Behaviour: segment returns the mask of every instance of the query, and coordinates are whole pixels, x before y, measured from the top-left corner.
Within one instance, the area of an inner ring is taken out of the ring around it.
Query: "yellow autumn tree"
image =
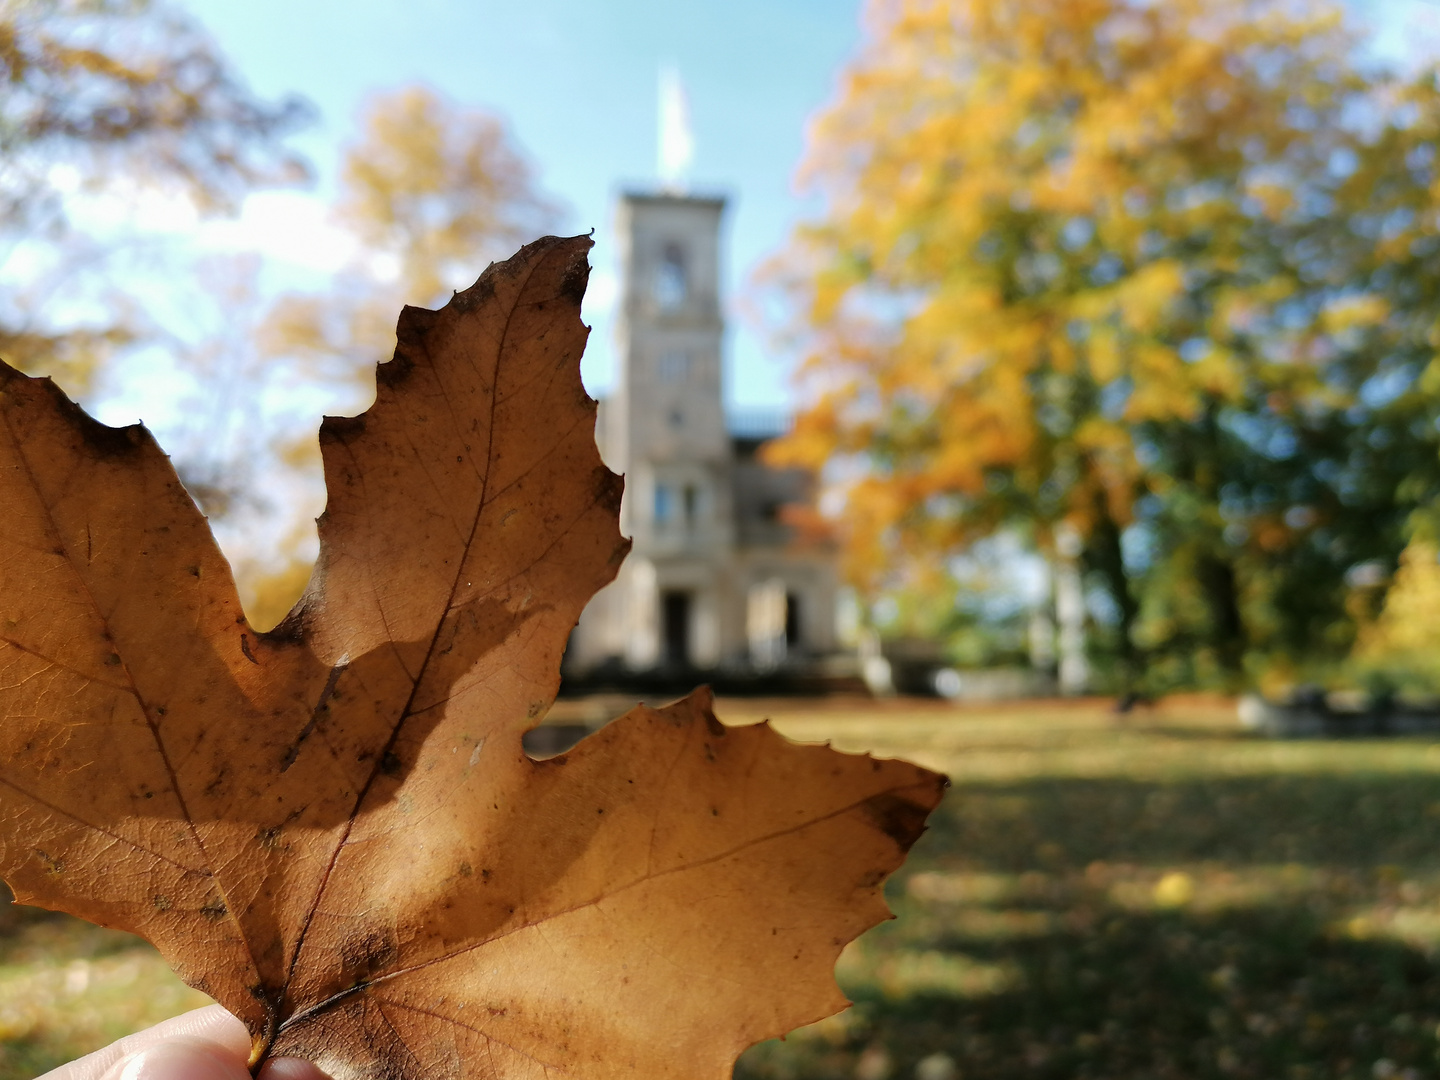
[[[1394,542],[1405,514],[1387,502],[1384,515],[1355,530],[1339,481],[1312,466],[1348,461],[1347,435],[1335,426],[1368,376],[1351,340],[1387,317],[1388,304],[1365,287],[1346,219],[1365,195],[1347,183],[1378,129],[1398,121],[1377,77],[1362,70],[1338,6],[1284,0],[871,0],[865,42],[835,101],[815,120],[802,178],[824,201],[819,219],[799,229],[771,271],[805,358],[800,382],[806,403],[791,434],[772,448],[773,461],[825,469],[846,499],[841,518],[853,577],[873,589],[1000,530],[1021,530],[1045,553],[1063,529],[1083,538],[1082,565],[1107,599],[1122,683],[1134,682],[1144,659],[1169,651],[1187,658],[1170,681],[1238,680],[1252,649],[1305,652],[1343,609],[1343,569]],[[1295,601],[1298,566],[1324,602]]]
[[[272,354],[301,353],[321,362],[354,360],[364,367],[392,349],[395,318],[402,304],[436,306],[452,291],[470,285],[489,261],[506,256],[552,227],[559,211],[554,203],[539,192],[534,172],[497,117],[483,110],[459,106],[424,86],[412,86],[375,96],[363,112],[360,139],[345,149],[335,221],[355,234],[360,249],[354,265],[337,280],[335,289],[319,295],[288,295],[277,304],[269,320],[265,345]]]
[[[345,149],[333,219],[356,236],[358,251],[352,263],[324,292],[282,295],[269,310],[260,329],[261,352],[273,362],[284,362],[308,380],[353,387],[353,407],[358,411],[373,391],[373,366],[394,352],[396,319],[403,304],[439,307],[454,290],[470,286],[490,261],[509,257],[519,246],[553,229],[560,208],[540,191],[535,173],[499,118],[483,110],[458,105],[425,86],[409,86],[373,97],[362,114],[360,137]],[[293,536],[288,559],[242,567],[241,584],[247,609],[258,626],[277,622],[301,592],[310,571],[309,524],[306,520]],[[281,456],[298,471],[318,477],[318,447],[312,433],[281,449]]]
[[[1363,667],[1380,673],[1397,683],[1417,682],[1433,690],[1440,682],[1440,550],[1434,542],[1417,539],[1406,548],[1378,619],[1364,630],[1356,651],[1358,661]]]
[[[198,26],[178,11],[143,0],[0,0],[0,274],[0,355],[24,369],[56,374],[74,391],[83,391],[104,362],[119,349],[156,330],[111,272],[107,243],[73,224],[73,200],[103,193],[121,203],[154,190],[185,196],[202,211],[233,209],[245,193],[260,184],[297,181],[307,175],[304,162],[284,146],[281,137],[309,115],[298,99],[266,104],[250,94]],[[84,318],[72,315],[76,307],[91,309]]]

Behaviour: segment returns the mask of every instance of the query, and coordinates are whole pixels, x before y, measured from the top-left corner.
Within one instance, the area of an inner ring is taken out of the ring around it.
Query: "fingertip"
[[[217,1043],[192,1036],[178,1036],[137,1051],[118,1061],[105,1075],[104,1080],[251,1080],[244,1059],[236,1056],[230,1049]]]
[[[251,1047],[251,1037],[244,1024],[229,1011],[217,1004],[190,1011],[150,1030],[155,1034],[155,1041],[177,1037],[190,1037],[219,1045],[242,1061],[247,1060]]]
[[[298,1058],[277,1058],[269,1061],[263,1066],[259,1075],[259,1080],[330,1080],[330,1078],[312,1062]]]
[[[40,1080],[117,1080],[124,1068],[140,1060],[140,1056],[150,1049],[178,1038],[203,1042],[236,1061],[242,1068],[249,1054],[250,1038],[243,1023],[219,1005],[211,1005],[178,1016],[116,1041],[109,1046],[46,1073]]]

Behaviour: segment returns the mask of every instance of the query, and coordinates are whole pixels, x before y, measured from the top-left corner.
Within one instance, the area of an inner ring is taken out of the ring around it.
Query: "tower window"
[[[668,485],[660,484],[654,488],[654,519],[657,524],[663,524],[669,522],[674,512],[672,490]]]
[[[674,310],[685,302],[688,291],[687,269],[684,250],[678,243],[670,242],[663,247],[655,275],[654,294],[658,306],[663,310]]]
[[[683,512],[687,524],[692,525],[697,521],[699,514],[699,492],[696,486],[692,484],[686,484],[683,489]]]
[[[691,372],[692,364],[691,356],[688,352],[681,350],[670,350],[661,355],[659,361],[659,376],[662,382],[677,383],[688,381]]]

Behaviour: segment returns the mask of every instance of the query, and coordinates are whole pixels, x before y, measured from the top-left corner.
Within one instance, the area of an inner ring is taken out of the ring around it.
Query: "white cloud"
[[[113,180],[101,191],[78,190],[76,176],[62,169],[51,171],[50,179],[57,189],[66,193],[66,208],[72,222],[83,231],[104,238],[145,233],[172,236],[193,232],[201,217],[193,202],[184,195],[134,183],[124,178]]]
[[[199,246],[213,250],[255,252],[263,256],[304,269],[327,274],[337,272],[355,259],[359,245],[352,234],[334,224],[327,205],[314,195],[290,191],[266,191],[247,197],[239,217],[206,221],[199,226],[195,237]]]

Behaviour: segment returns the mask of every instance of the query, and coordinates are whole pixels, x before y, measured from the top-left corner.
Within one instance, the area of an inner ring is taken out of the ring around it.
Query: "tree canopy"
[[[335,219],[359,239],[359,255],[331,292],[287,295],[274,307],[266,331],[266,348],[274,354],[299,353],[323,363],[342,358],[367,366],[393,346],[394,314],[400,304],[440,304],[450,291],[470,285],[488,262],[506,255],[551,227],[560,211],[554,202],[540,193],[534,172],[497,117],[483,110],[461,106],[420,85],[374,95],[361,117],[361,136],[344,151]]]
[[[299,180],[308,174],[305,162],[285,146],[282,138],[310,115],[308,107],[294,97],[271,104],[254,97],[194,21],[149,0],[0,0],[0,272],[0,352],[12,363],[61,375],[72,386],[83,387],[104,357],[146,332],[145,320],[112,281],[100,281],[103,313],[78,319],[56,313],[60,282],[73,294],[81,268],[94,270],[104,245],[80,235],[71,219],[73,197],[102,191],[123,200],[155,187],[185,196],[202,211],[234,209],[244,194],[258,185]]]
[[[487,111],[453,102],[425,86],[407,86],[373,96],[361,116],[359,136],[344,150],[333,218],[357,238],[354,261],[320,291],[283,294],[266,311],[255,330],[261,355],[332,389],[349,387],[357,409],[373,391],[374,365],[395,351],[395,315],[404,304],[438,307],[456,290],[470,286],[489,262],[507,257],[520,245],[552,230],[561,210],[541,191],[533,169],[499,118]],[[257,625],[270,625],[288,611],[310,574],[309,517],[297,513],[288,564],[249,568],[240,576],[247,610]],[[282,457],[304,474],[318,478],[318,444],[308,426],[283,448]],[[252,484],[255,480],[224,467],[216,471]],[[217,489],[220,500],[231,501],[234,493]]]
[[[797,232],[775,269],[805,356],[806,407],[773,458],[826,469],[846,498],[842,524],[854,577],[875,587],[1000,531],[1017,531],[1053,555],[1058,530],[1078,533],[1094,611],[1121,682],[1227,682],[1344,655],[1355,635],[1355,568],[1394,565],[1408,528],[1437,491],[1435,400],[1422,371],[1433,354],[1433,275],[1424,277],[1435,227],[1432,164],[1437,85],[1431,74],[1406,80],[1365,65],[1338,7],[1278,0],[935,0],[870,4],[868,40],[815,129],[803,177],[823,196],[823,214]]]

